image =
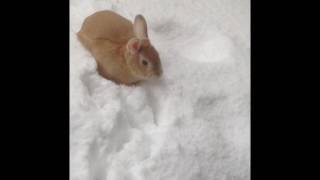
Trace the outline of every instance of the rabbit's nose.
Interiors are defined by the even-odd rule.
[[[161,76],[163,72],[161,68],[160,67],[156,74],[159,78]]]

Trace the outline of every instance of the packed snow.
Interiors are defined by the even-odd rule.
[[[70,180],[250,180],[250,0],[244,0],[83,0],[70,0],[70,7]],[[83,48],[77,39],[75,33],[79,31],[84,18],[97,11],[106,9],[112,10],[132,21],[136,14],[143,14],[147,20],[149,35],[152,43],[159,52],[164,71],[162,79],[144,82],[141,86],[130,87],[123,85],[118,85],[101,77],[96,70],[96,64],[90,53]]]

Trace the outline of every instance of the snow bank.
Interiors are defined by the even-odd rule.
[[[232,180],[250,180],[250,25],[250,0],[200,0],[196,1],[188,0],[132,0],[128,1],[122,0],[71,0],[70,5],[70,146],[70,180]],[[111,9],[132,20],[136,14],[141,13],[146,17],[148,23],[150,40],[158,50],[162,61],[164,73],[159,81],[145,82],[142,86],[136,87],[119,86],[110,81],[104,79],[97,74],[95,60],[80,44],[77,40],[75,34],[79,29],[85,17],[96,11],[104,9]]]

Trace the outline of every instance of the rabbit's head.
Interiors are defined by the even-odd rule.
[[[160,77],[162,74],[162,66],[160,60],[159,55],[155,48],[150,43],[147,32],[147,25],[145,20],[142,15],[136,15],[133,26],[135,36],[128,41],[126,45],[126,54],[125,56],[126,62],[133,75],[141,79],[149,79],[155,77]]]

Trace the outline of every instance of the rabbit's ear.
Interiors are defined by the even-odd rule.
[[[128,49],[130,53],[134,54],[138,53],[138,52],[141,48],[141,41],[139,39],[135,38],[131,38],[128,42],[127,45],[127,49]]]
[[[148,39],[147,26],[145,18],[141,15],[137,15],[135,18],[134,23],[134,32],[136,37],[140,39]]]

